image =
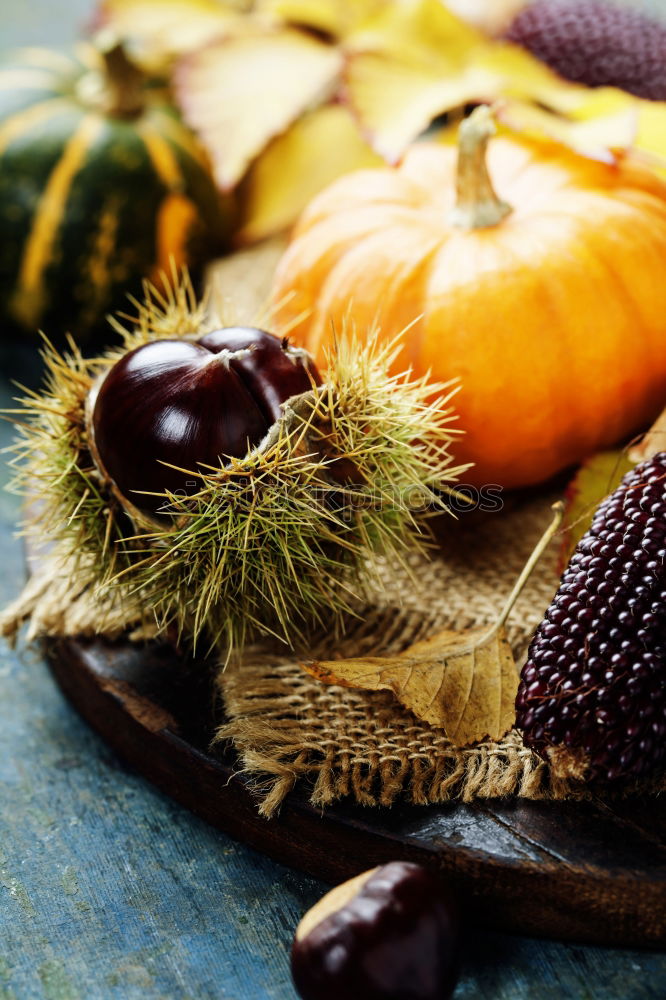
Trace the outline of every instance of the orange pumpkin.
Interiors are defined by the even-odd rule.
[[[306,210],[277,269],[273,292],[277,323],[319,358],[348,313],[360,332],[378,322],[382,337],[391,338],[413,322],[403,337],[396,370],[407,366],[440,382],[459,377],[461,386],[455,401],[464,435],[457,446],[456,460],[476,463],[465,480],[514,487],[540,482],[599,448],[615,443],[652,420],[666,401],[666,184],[629,157],[614,164],[588,159],[552,141],[496,138],[485,152],[493,126],[488,108],[480,108],[462,126],[457,166],[456,150],[425,142],[410,149],[400,167],[359,171],[341,178],[319,195]],[[506,202],[497,198],[490,177]]]

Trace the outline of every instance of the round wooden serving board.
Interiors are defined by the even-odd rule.
[[[276,820],[261,819],[248,781],[240,774],[232,751],[213,756],[208,751],[214,724],[210,677],[204,664],[183,663],[171,646],[159,644],[139,646],[124,642],[61,640],[48,645],[49,661],[60,686],[85,719],[132,766],[170,796],[225,832],[279,861],[331,882],[339,882],[381,862],[402,858],[441,868],[471,908],[476,921],[507,930],[597,943],[652,947],[666,945],[666,803],[664,799],[578,802],[482,802],[431,807],[395,806],[389,809],[371,809],[342,804],[322,812],[312,807],[303,795],[291,794]]]

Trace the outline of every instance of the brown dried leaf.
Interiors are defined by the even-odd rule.
[[[503,627],[516,600],[542,554],[557,531],[562,520],[563,504],[554,504],[554,518],[535,548],[515,584],[494,626],[457,632],[446,630],[413,645],[397,656],[356,658],[334,661],[312,661],[302,666],[321,682],[372,691],[391,690],[401,703],[419,718],[443,729],[455,745],[464,746],[486,739],[499,740],[513,725],[515,718],[515,700],[518,684],[516,665]]]
[[[515,716],[514,705],[518,682],[516,665],[503,629],[482,628],[460,633],[447,630],[414,645],[400,655],[392,657],[375,657],[306,663],[304,668],[321,682],[374,691],[391,690],[400,702],[420,719],[445,730],[448,737],[459,747],[479,742],[486,738],[498,740],[512,727]]]
[[[341,55],[336,49],[296,30],[284,29],[279,31],[248,31],[245,35],[221,41],[195,52],[178,66],[174,78],[176,94],[186,121],[201,138],[213,161],[214,173],[219,184],[225,190],[232,188],[243,175],[251,162],[266,146],[271,139],[283,132],[309,108],[327,99],[335,88],[341,65]]]

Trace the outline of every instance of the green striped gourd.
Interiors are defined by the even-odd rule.
[[[128,306],[127,294],[139,295],[143,278],[159,282],[159,271],[186,264],[193,268],[224,247],[230,230],[230,210],[215,188],[203,152],[168,102],[168,94],[159,86],[150,84],[128,61],[119,45],[102,50],[85,42],[71,56],[40,48],[28,48],[0,57],[0,337],[15,328],[42,329],[51,337],[69,331],[81,339],[100,325],[107,312]]]

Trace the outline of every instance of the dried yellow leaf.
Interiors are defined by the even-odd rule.
[[[438,0],[403,0],[385,5],[376,16],[360,24],[358,28],[346,41],[346,49],[350,54],[374,52],[396,57],[406,62],[433,68],[467,60],[467,54],[478,46],[486,44],[484,37],[474,28],[460,20]]]
[[[337,37],[342,37],[395,0],[258,0],[255,8],[258,12],[291,24],[307,26]]]
[[[180,65],[175,75],[175,89],[185,119],[203,141],[212,159],[215,178],[224,190],[234,186],[243,175],[251,162],[266,146],[270,140],[284,131],[308,109],[325,101],[335,89],[342,62],[340,53],[334,48],[296,30],[285,29],[278,31],[254,32],[206,47],[193,54]]]
[[[606,115],[578,121],[548,112],[543,108],[523,101],[517,102],[508,101],[497,112],[498,121],[523,135],[529,135],[539,138],[546,136],[571,147],[583,155],[604,162],[614,162],[618,155],[633,147],[637,137],[638,117],[635,108],[627,106]]]
[[[251,243],[280,232],[293,224],[311,198],[340,175],[353,169],[378,166],[382,161],[363,139],[348,109],[340,105],[327,105],[303,116],[286,132],[274,140],[252,167],[239,188],[238,199],[241,219],[238,240],[242,243]]]
[[[634,100],[638,107],[638,127],[635,146],[636,150],[645,155],[647,161],[662,177],[666,178],[666,102],[657,102],[635,99]]]
[[[354,34],[347,44],[346,97],[363,130],[371,139],[374,148],[390,161],[395,161],[436,116],[472,102],[490,102],[505,98],[531,102],[530,107],[545,104],[560,112],[567,112],[581,105],[581,88],[565,82],[530,54],[514,45],[491,41],[481,36],[431,0],[421,0],[408,5],[410,16],[401,8],[400,18],[394,10],[377,18],[373,25]]]
[[[133,56],[145,66],[154,69],[161,69],[173,58],[195,50],[223,34],[241,29],[244,19],[233,2],[225,3],[221,0],[104,0],[100,5],[97,19],[100,24],[110,27],[122,39],[130,42]]]
[[[442,74],[378,54],[362,52],[349,60],[346,76],[348,101],[365,132],[370,136],[374,149],[389,162],[396,162],[412,140],[428,127],[434,118],[443,111],[464,105],[475,91],[466,78],[451,72]]]

